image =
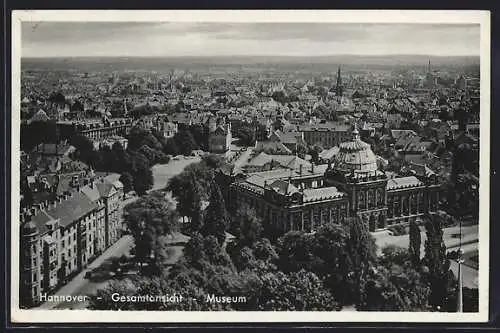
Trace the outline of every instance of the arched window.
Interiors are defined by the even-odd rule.
[[[375,194],[374,190],[369,190],[368,193],[368,208],[372,208],[375,207]]]
[[[416,214],[417,212],[417,198],[416,194],[411,194],[410,199],[411,214]]]
[[[409,208],[408,205],[408,197],[404,196],[401,200],[402,200],[402,215],[404,215],[404,216],[409,214],[408,209]]]
[[[383,193],[382,189],[377,189],[377,205],[381,206],[384,201]]]
[[[358,207],[359,209],[363,209],[366,208],[365,203],[365,193],[363,192],[359,192],[358,195]]]

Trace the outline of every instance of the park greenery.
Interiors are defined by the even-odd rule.
[[[339,311],[345,306],[353,306],[360,311],[456,311],[456,281],[451,273],[443,244],[443,234],[438,220],[429,215],[424,222],[427,238],[424,257],[420,256],[420,229],[418,225],[410,225],[410,243],[408,249],[390,246],[383,249],[379,257],[374,239],[358,217],[347,218],[346,223],[325,225],[313,233],[294,231],[288,232],[274,241],[269,239],[264,227],[266,223],[251,209],[240,207],[234,212],[228,208],[215,174],[224,166],[223,161],[212,156],[188,167],[168,184],[166,190],[148,194],[126,208],[125,219],[136,242],[136,261],[148,263],[153,269],[133,277],[114,281],[97,294],[103,298],[94,298],[89,307],[93,309],[149,310],[254,310],[291,311]],[[191,295],[191,299],[177,303],[118,303],[105,300],[114,292],[133,295],[146,293],[157,294],[176,294]],[[184,246],[182,256],[172,264],[165,264],[171,254],[168,250],[160,251],[159,247],[168,248],[166,240],[180,228],[180,216],[185,216],[184,223],[190,227],[184,230],[191,236]],[[245,302],[222,303],[206,302],[207,295],[245,296]],[[172,191],[176,204],[172,202],[166,191]],[[467,291],[464,295],[478,298],[473,292]],[[235,237],[227,238],[229,232]]]

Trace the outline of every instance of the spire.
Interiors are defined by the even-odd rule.
[[[339,65],[337,74],[336,91],[337,98],[341,98],[343,94],[342,80],[341,75],[341,66]]]
[[[428,72],[430,75],[431,71],[431,62],[429,58],[428,63]]]
[[[352,133],[352,137],[353,141],[361,140],[360,139],[359,132],[358,130],[357,123],[354,124],[354,129]]]

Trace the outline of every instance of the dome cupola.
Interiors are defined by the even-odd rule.
[[[340,143],[339,147],[339,151],[334,158],[335,168],[342,171],[357,172],[372,172],[377,170],[377,160],[376,156],[371,149],[371,146],[367,143],[363,142],[360,138],[359,132],[356,123],[354,129],[352,132],[352,140],[347,142]]]

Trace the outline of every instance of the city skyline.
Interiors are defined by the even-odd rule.
[[[442,24],[358,23],[213,23],[191,22],[22,22],[22,58],[74,57],[177,57],[196,56],[200,57],[221,56],[296,56],[300,57],[353,55],[368,56],[418,55],[441,56],[480,56],[480,29],[478,24]],[[137,47],[138,41],[143,46]]]

